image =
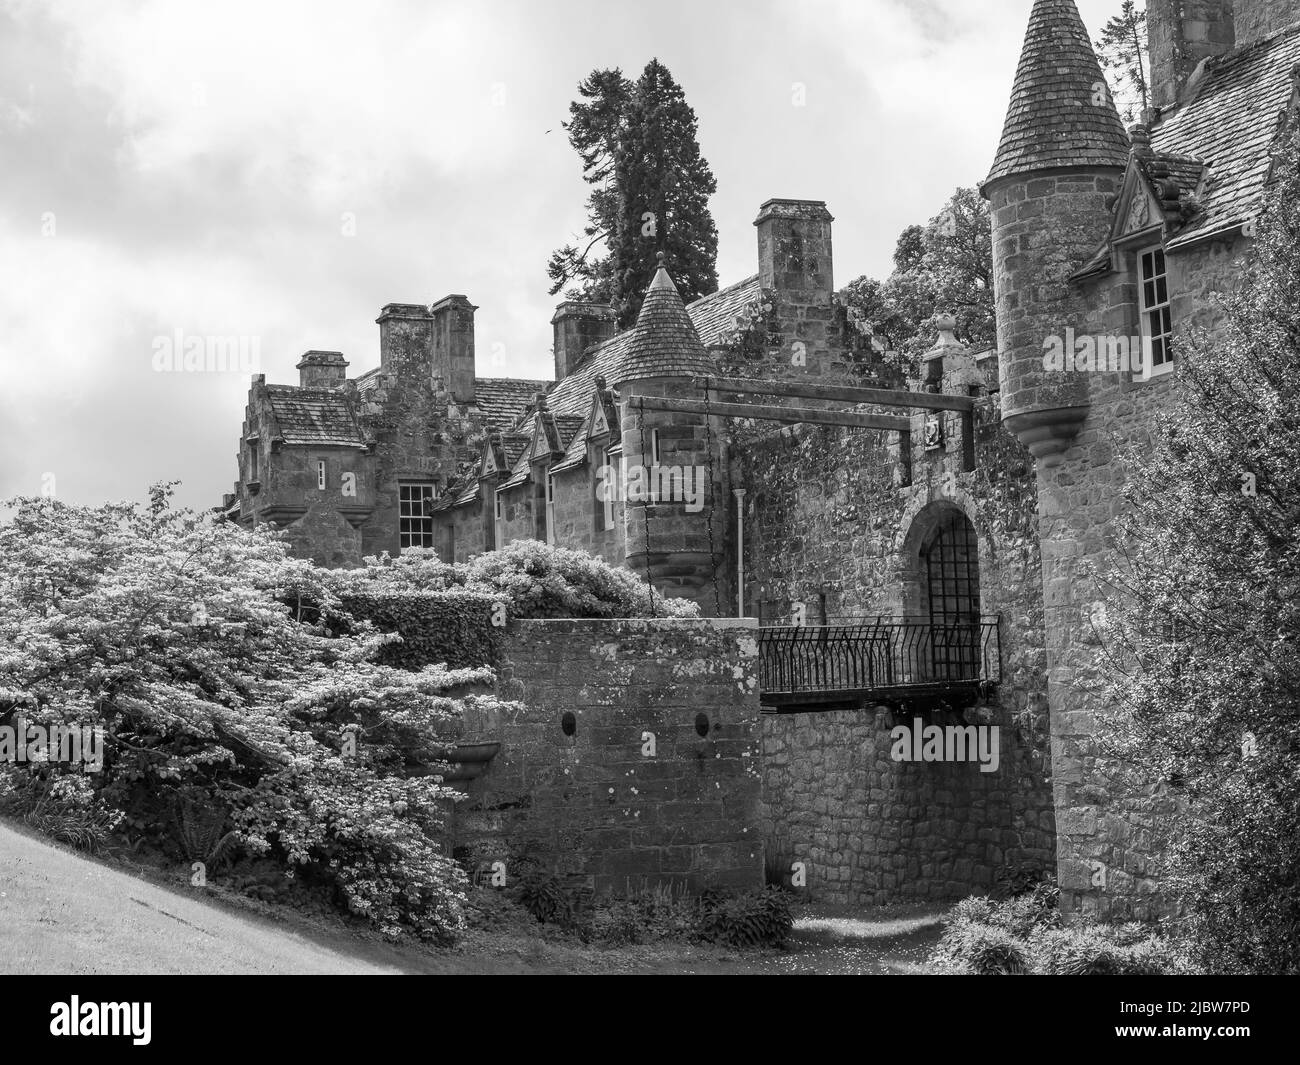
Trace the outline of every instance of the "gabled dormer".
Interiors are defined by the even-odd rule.
[[[592,407],[589,433],[589,437],[611,437],[613,443],[621,443],[621,433],[615,396],[613,390],[609,388],[606,379],[598,375],[592,401]]]
[[[509,468],[506,460],[504,446],[501,433],[493,431],[488,434],[484,441],[480,457],[479,471],[481,477],[486,480],[490,480],[508,472]]]
[[[1210,176],[1210,169],[1200,160],[1171,154],[1158,154],[1152,150],[1149,130],[1139,125],[1131,131],[1133,145],[1129,163],[1113,205],[1111,229],[1107,241],[1071,278],[1077,282],[1127,270],[1126,259],[1137,248],[1163,246],[1170,236],[1197,217],[1204,188]]]

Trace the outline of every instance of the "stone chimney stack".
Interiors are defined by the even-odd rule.
[[[300,386],[304,388],[337,388],[345,382],[348,363],[341,352],[321,351],[307,351],[296,366],[300,374]]]
[[[757,230],[759,283],[765,298],[770,297],[773,309],[769,330],[769,355],[764,364],[751,366],[752,375],[778,380],[815,378],[834,379],[846,370],[838,361],[832,251],[832,217],[823,201],[771,199],[763,203],[754,224]],[[774,341],[777,334],[781,335],[779,347]]]
[[[555,380],[560,381],[570,374],[588,349],[613,337],[616,331],[617,317],[614,309],[606,305],[584,302],[569,301],[559,304],[551,321],[554,332],[554,348]]]
[[[1152,105],[1166,110],[1177,104],[1190,77],[1203,60],[1231,51],[1238,36],[1234,28],[1234,0],[1148,0],[1148,43],[1151,66]],[[1244,6],[1263,6],[1271,0],[1235,0],[1238,11]],[[1285,6],[1292,6],[1295,0],[1279,0]]]
[[[762,204],[759,215],[754,224],[757,228],[760,284],[766,289],[806,295],[814,303],[818,296],[828,300],[833,291],[832,218],[824,201],[771,199]]]
[[[1237,47],[1245,47],[1295,23],[1300,21],[1300,2],[1296,0],[1235,0],[1235,34]]]
[[[380,355],[382,372],[400,375],[413,374],[426,378],[432,376],[433,321],[428,309],[425,305],[389,304],[384,306],[377,321],[380,326]]]
[[[478,309],[463,295],[448,295],[432,305],[429,312],[433,322],[432,339],[433,373],[442,376],[451,395],[457,402],[468,403],[475,400],[475,347],[474,312]]]

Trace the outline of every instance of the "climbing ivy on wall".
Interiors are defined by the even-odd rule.
[[[502,627],[493,623],[494,599],[489,595],[461,590],[445,592],[379,592],[346,596],[341,601],[341,609],[348,617],[336,616],[344,631],[353,631],[359,622],[369,622],[382,632],[399,634],[403,640],[385,645],[377,656],[377,662],[398,668],[418,670],[427,665],[444,663],[450,668],[497,666],[501,656]]]

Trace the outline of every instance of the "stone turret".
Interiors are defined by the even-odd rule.
[[[613,383],[622,400],[622,448],[625,465],[626,562],[629,569],[651,581],[658,595],[696,600],[706,615],[725,609],[726,590],[713,594],[715,566],[720,563],[726,532],[725,506],[710,518],[716,500],[722,499],[719,420],[702,415],[637,409],[626,401],[642,395],[702,400],[703,395],[685,382],[712,373],[712,365],[665,265],[662,254]],[[634,477],[651,487],[657,501],[645,506],[638,500]]]
[[[1129,142],[1074,0],[1035,0],[1002,137],[992,170],[981,191],[991,204],[1003,419],[1039,460],[1053,461],[1067,448],[1086,417],[1090,400],[1086,376],[1044,370],[1044,346],[1071,327],[1084,334],[1085,304],[1068,280],[1108,235],[1112,215],[1107,200],[1115,194],[1128,161]]]

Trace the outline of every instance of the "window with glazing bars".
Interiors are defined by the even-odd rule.
[[[418,484],[404,483],[399,485],[399,533],[401,549],[434,546],[433,518],[431,513],[435,488],[430,484]]]
[[[1148,358],[1144,360],[1142,377],[1148,378],[1172,371],[1173,367],[1172,340],[1172,323],[1165,251],[1158,247],[1140,254],[1141,285],[1142,337]]]
[[[954,513],[945,518],[944,523],[932,533],[921,553],[926,584],[927,606],[931,628],[932,660],[936,681],[970,680],[978,678],[980,595],[977,541],[974,528],[965,515]]]

